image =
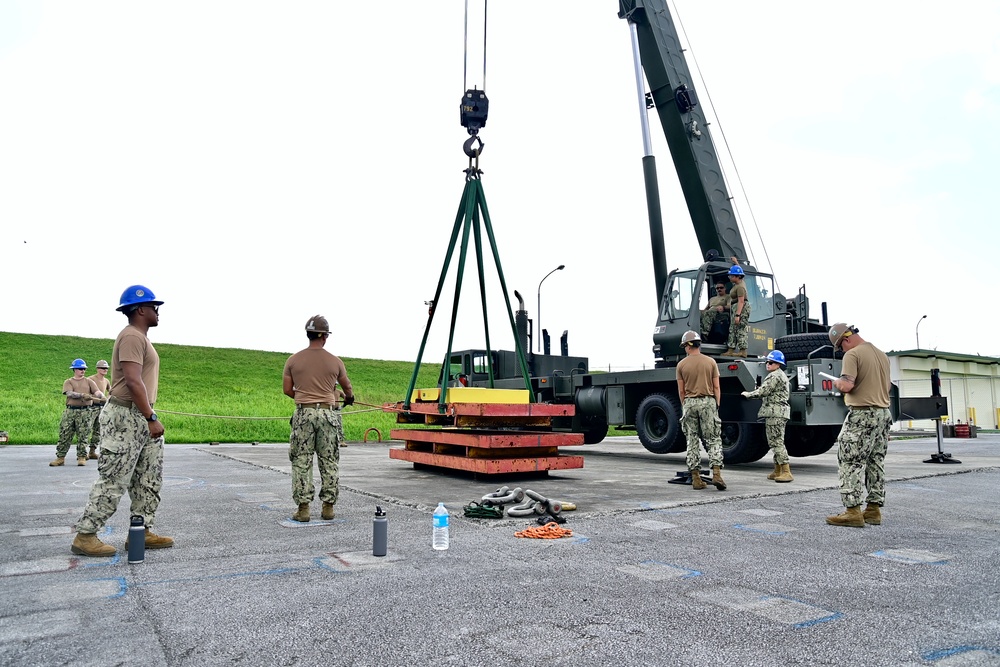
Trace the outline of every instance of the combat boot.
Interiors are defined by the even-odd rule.
[[[102,542],[92,533],[80,533],[78,532],[71,546],[71,552],[74,554],[95,557],[104,557],[113,556],[116,552],[115,548]]]
[[[154,549],[169,548],[174,545],[174,540],[169,537],[157,535],[151,532],[149,528],[145,528],[144,544],[146,549]],[[126,538],[125,547],[128,549],[130,539]]]
[[[705,489],[707,485],[706,484],[701,475],[700,469],[697,468],[690,471],[692,484],[692,488],[695,490]]]
[[[869,502],[863,513],[864,522],[873,525],[881,525],[881,518],[880,505],[878,504]]]
[[[83,457],[78,457],[77,460],[77,465],[80,466],[84,466],[86,465],[87,457],[85,456]]]
[[[736,352],[735,350],[731,348],[727,348],[727,350],[719,356],[723,356],[732,357],[736,356]]]
[[[726,490],[727,486],[723,479],[721,475],[721,467],[715,465],[712,469],[713,473],[712,480],[712,484],[715,485],[718,490]]]
[[[792,482],[794,479],[790,471],[790,464],[785,463],[780,466],[779,474],[775,476],[774,481],[781,483],[788,482]]]
[[[59,466],[63,466],[65,463],[65,457],[60,456],[55,459],[49,463],[49,467]]]
[[[97,453],[96,451],[96,447],[95,445],[91,445],[89,449],[89,454],[88,458],[92,460],[96,460],[99,458]]]
[[[736,352],[734,352],[733,356],[737,357],[746,358],[747,356],[747,349],[743,349]]]
[[[827,517],[826,522],[831,525],[850,527],[864,527],[865,523],[864,517],[859,506],[847,507],[842,514]]]
[[[775,462],[773,472],[768,475],[766,479],[773,480],[780,474],[780,465]]]
[[[321,514],[321,518],[324,520],[330,520],[334,519],[334,505],[331,503],[323,502]]]
[[[300,503],[296,512],[292,517],[293,520],[300,522],[310,522],[309,507],[310,503]]]

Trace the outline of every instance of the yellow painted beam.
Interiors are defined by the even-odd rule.
[[[446,390],[445,403],[505,404],[525,404],[530,403],[530,393],[526,390],[504,389],[473,387],[448,387]],[[428,389],[415,389],[411,397],[411,401],[422,402],[439,402],[439,388],[430,388]]]

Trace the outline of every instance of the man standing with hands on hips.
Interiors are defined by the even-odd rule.
[[[99,478],[92,486],[87,507],[76,526],[77,534],[70,548],[74,554],[89,556],[114,556],[115,548],[102,542],[96,534],[115,512],[122,495],[127,489],[131,500],[130,515],[142,515],[146,526],[145,547],[149,549],[173,547],[173,538],[156,535],[151,532],[159,502],[163,475],[163,444],[164,428],[153,409],[157,397],[159,358],[147,336],[148,329],[158,326],[158,308],[162,304],[149,289],[141,285],[132,285],[123,292],[117,310],[125,314],[129,322],[115,340],[112,357],[113,381],[108,402],[100,415],[101,451],[98,463]]]
[[[313,456],[316,456],[321,476],[320,498],[323,502],[321,516],[325,520],[334,519],[334,509],[339,493],[339,453],[341,418],[338,403],[337,384],[344,389],[343,407],[354,404],[354,392],[342,359],[323,349],[331,332],[327,319],[319,314],[307,320],[305,330],[309,342],[308,347],[292,355],[286,362],[283,372],[283,393],[295,401],[296,409],[291,419],[289,458],[292,464],[293,501],[299,506],[292,518],[299,522],[310,522],[309,506],[315,494],[313,482]]]
[[[829,331],[829,338],[835,349],[844,351],[841,375],[834,383],[834,387],[843,394],[849,411],[837,440],[838,450],[838,473],[842,500],[846,509],[844,513],[826,518],[827,523],[835,526],[862,527],[866,524],[879,525],[885,498],[885,482],[884,463],[892,419],[889,407],[889,362],[886,354],[859,336],[857,327],[840,322],[833,325]],[[867,506],[862,514],[860,504],[867,499]]]
[[[681,426],[686,438],[687,446],[686,462],[691,475],[693,491],[707,488],[701,476],[700,469],[702,440],[707,450],[713,473],[712,483],[720,491],[728,488],[721,475],[723,460],[721,433],[721,421],[718,414],[718,407],[721,401],[720,376],[717,364],[714,359],[703,354],[700,349],[701,337],[696,331],[687,331],[682,337],[681,345],[687,355],[676,366],[676,382],[682,406]]]

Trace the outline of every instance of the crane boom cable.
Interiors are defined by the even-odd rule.
[[[463,51],[463,91],[468,90],[468,55],[469,33],[469,0],[466,0],[465,5],[464,28]],[[483,9],[483,60],[482,89],[486,89],[486,62],[487,28],[488,0],[484,0]]]
[[[681,32],[687,45],[696,72],[701,82],[710,109],[718,124],[718,134],[721,138],[730,162],[734,170],[737,184],[744,200],[757,237],[763,251],[768,268],[774,275],[774,270],[767,248],[754,214],[752,205],[743,183],[738,167],[734,158],[723,128],[721,119],[715,107],[705,79],[701,72],[691,41],[685,30],[675,3],[674,2],[673,12]],[[737,215],[737,223],[746,235],[747,230],[741,219]],[[752,263],[757,264],[748,243],[747,252]],[[774,276],[776,291],[780,292],[777,276]],[[724,181],[728,183],[729,179],[723,169],[722,177]],[[733,204],[735,209],[736,205],[735,198]]]

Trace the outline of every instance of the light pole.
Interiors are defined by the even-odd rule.
[[[921,349],[920,348],[919,337],[919,327],[921,322],[928,316],[925,313],[918,321],[916,325],[915,332],[916,336],[917,350]]]
[[[537,339],[537,351],[541,353],[542,335],[542,331],[540,317],[540,292],[542,284],[552,273],[564,269],[566,266],[561,264],[543,277],[538,286],[537,300],[536,319],[538,324]]]

